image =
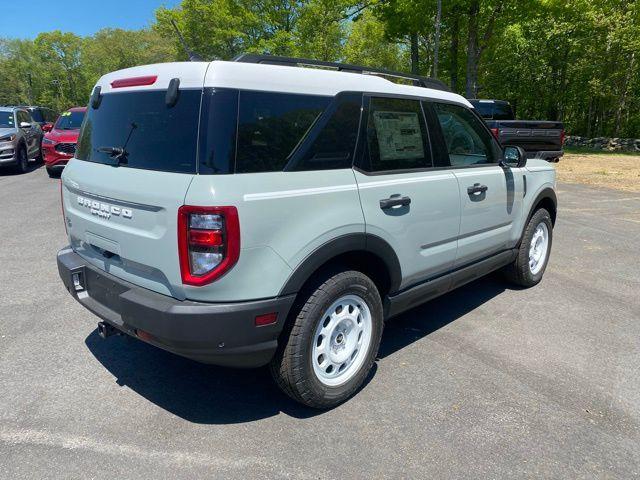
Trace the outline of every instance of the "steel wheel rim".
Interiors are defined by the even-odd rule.
[[[312,358],[312,364],[316,377],[322,384],[333,387],[342,385],[354,377],[366,359],[370,346],[372,335],[372,323],[371,312],[365,301],[359,296],[350,294],[341,297],[333,303],[324,313],[317,325],[313,339]]]
[[[545,263],[548,254],[549,238],[549,231],[545,222],[541,222],[537,226],[532,237],[529,250],[529,265],[530,271],[534,276],[541,271]]]

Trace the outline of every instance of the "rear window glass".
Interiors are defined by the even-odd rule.
[[[72,130],[80,128],[85,114],[85,112],[81,111],[68,111],[61,114],[55,124],[55,128],[61,130]]]
[[[297,147],[331,101],[333,97],[248,91],[240,91],[236,162],[235,173],[282,171]]]
[[[503,120],[512,120],[514,117],[513,112],[510,105],[506,103],[487,102],[479,101],[473,101],[472,104],[481,116],[486,119]]]
[[[81,130],[76,157],[81,160],[107,164],[117,163],[120,157],[120,164],[124,167],[183,173],[195,173],[199,112],[202,90],[181,90],[177,103],[172,107],[168,107],[165,102],[166,90],[104,94],[97,109],[90,107],[86,113],[87,117]],[[118,150],[124,154],[118,155]]]

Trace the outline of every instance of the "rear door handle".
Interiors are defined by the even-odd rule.
[[[408,206],[411,202],[411,198],[407,196],[401,196],[400,194],[396,194],[386,199],[379,200],[381,210],[388,209],[397,206]]]
[[[472,186],[469,186],[467,189],[468,194],[471,195],[478,193],[482,193],[486,192],[489,188],[485,185],[481,185],[480,183],[476,183]]]

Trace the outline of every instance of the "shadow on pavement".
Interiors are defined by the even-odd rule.
[[[230,369],[201,364],[172,354],[132,338],[121,336],[113,337],[106,341],[99,337],[96,329],[86,338],[85,343],[97,360],[115,376],[118,384],[129,388],[160,407],[190,422],[206,424],[224,424],[248,422],[276,415],[281,412],[297,418],[309,418],[323,412],[307,408],[290,399],[277,388],[266,368],[252,370]],[[386,325],[378,358],[385,358],[464,315],[501,293],[507,288],[506,284],[490,275],[393,319]],[[375,365],[366,383],[375,376]]]

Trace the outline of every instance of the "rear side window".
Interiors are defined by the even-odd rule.
[[[362,94],[349,92],[338,94],[316,123],[305,140],[300,146],[293,158],[286,165],[285,170],[293,171],[325,170],[329,169],[352,168],[353,156],[357,139],[362,101]]]
[[[492,163],[496,161],[497,155],[491,135],[478,118],[468,109],[459,105],[439,103],[433,103],[442,131],[451,166],[465,166]]]
[[[331,97],[264,92],[241,91],[239,98],[237,145],[235,172],[240,173],[282,171],[291,158],[295,150],[331,101]]]
[[[393,98],[382,98],[374,97],[370,99],[366,134],[367,138],[368,156],[365,154],[364,170],[373,172],[420,169],[432,167],[432,161],[426,126],[420,102],[416,100]]]
[[[176,104],[169,108],[165,102],[166,90],[113,93],[104,94],[97,109],[90,107],[86,114],[86,119],[81,130],[76,157],[81,160],[107,164],[117,163],[113,149],[122,149],[124,154],[120,163],[123,167],[182,173],[196,173],[196,156],[201,90],[181,90]]]

